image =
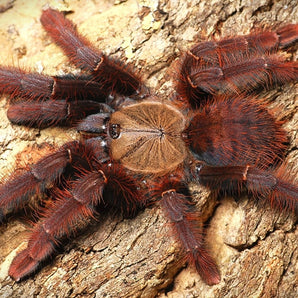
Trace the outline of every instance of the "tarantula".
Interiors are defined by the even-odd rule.
[[[81,140],[69,142],[36,163],[12,174],[0,187],[0,213],[2,221],[8,213],[25,207],[32,196],[43,193],[51,198],[50,203],[41,206],[40,219],[34,225],[27,247],[16,256],[11,265],[9,275],[18,282],[33,273],[43,261],[53,254],[63,238],[73,233],[80,225],[98,212],[112,209],[130,215],[154,202],[158,201],[169,219],[188,258],[206,283],[212,285],[220,282],[220,274],[215,262],[208,252],[205,245],[200,214],[196,211],[187,187],[190,181],[194,181],[214,191],[235,194],[246,191],[257,200],[263,199],[279,210],[285,209],[297,213],[298,207],[298,189],[281,166],[287,146],[287,136],[280,121],[275,120],[268,110],[266,103],[253,97],[258,90],[297,80],[298,76],[298,63],[286,60],[276,52],[294,44],[298,38],[298,25],[288,25],[277,30],[198,43],[183,54],[179,61],[172,100],[162,100],[147,88],[139,76],[129,67],[96,49],[76,31],[74,24],[57,11],[49,8],[42,12],[41,23],[51,37],[64,51],[72,63],[82,70],[80,75],[48,76],[37,73],[29,73],[17,68],[1,66],[0,71],[0,91],[10,96],[11,100],[7,115],[11,122],[20,125],[43,127],[56,125],[75,126],[81,134]]]

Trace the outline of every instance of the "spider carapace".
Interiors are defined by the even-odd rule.
[[[182,138],[182,133],[185,127],[185,119],[183,115],[179,110],[168,104],[146,100],[145,102],[134,104],[123,108],[123,109],[112,114],[109,123],[111,130],[118,129],[118,133],[113,133],[113,137],[110,146],[110,153],[112,158],[120,161],[123,166],[133,171],[151,174],[158,174],[172,171],[184,161],[187,152],[184,140]]]
[[[69,142],[35,163],[17,171],[4,180],[0,188],[0,208],[2,220],[9,213],[26,207],[30,198],[36,194],[44,193],[51,198],[51,204],[40,205],[40,218],[34,225],[27,247],[17,255],[10,266],[9,275],[18,281],[32,274],[47,258],[53,254],[63,239],[100,211],[113,209],[128,214],[157,201],[168,218],[189,262],[193,264],[205,282],[211,285],[220,282],[219,271],[205,244],[201,216],[196,210],[188,190],[188,182],[197,182],[220,194],[229,193],[236,195],[246,190],[254,200],[268,201],[273,208],[298,213],[298,189],[282,164],[287,148],[287,135],[280,121],[276,120],[264,100],[259,100],[256,95],[257,91],[298,80],[298,65],[296,61],[289,61],[278,52],[289,49],[298,40],[298,25],[287,25],[276,30],[198,43],[182,55],[176,66],[175,86],[170,100],[162,99],[147,88],[139,76],[130,67],[105,55],[77,32],[75,26],[60,12],[49,8],[43,11],[41,18],[42,25],[57,45],[61,47],[71,62],[83,71],[77,75],[51,76],[27,72],[17,68],[6,66],[0,67],[0,91],[10,96],[10,105],[7,115],[13,124],[43,127],[56,125],[75,126],[82,136],[81,140]]]

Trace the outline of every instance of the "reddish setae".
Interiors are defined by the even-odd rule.
[[[148,89],[139,76],[129,67],[96,49],[76,31],[74,24],[61,13],[52,9],[42,11],[41,23],[54,42],[61,47],[71,62],[83,71],[78,75],[51,76],[35,73],[29,73],[17,68],[5,66],[0,67],[0,91],[10,96],[10,105],[7,114],[12,123],[43,128],[49,126],[75,126],[82,136],[81,140],[69,142],[45,157],[8,177],[0,186],[0,207],[1,221],[8,214],[26,207],[32,196],[44,193],[51,199],[38,210],[40,217],[33,226],[27,248],[18,254],[11,264],[9,275],[18,282],[34,272],[48,258],[53,254],[64,238],[69,237],[100,212],[117,211],[130,216],[154,202],[158,202],[171,223],[188,261],[195,267],[202,278],[209,286],[220,282],[220,272],[205,244],[202,217],[196,209],[188,189],[189,182],[197,182],[220,194],[227,193],[238,195],[245,190],[253,199],[267,201],[275,209],[298,213],[298,188],[283,164],[288,140],[286,132],[270,112],[265,101],[255,98],[258,91],[298,80],[298,65],[296,61],[287,61],[279,52],[295,44],[298,38],[298,25],[288,25],[277,30],[210,41],[201,42],[182,55],[179,61],[172,98],[166,101]]]

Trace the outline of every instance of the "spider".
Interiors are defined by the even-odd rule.
[[[175,89],[170,100],[163,99],[147,88],[140,76],[122,62],[113,59],[96,49],[76,31],[75,25],[60,12],[49,8],[42,12],[41,23],[54,42],[62,48],[73,64],[83,71],[78,75],[48,76],[37,73],[29,73],[14,67],[0,67],[0,91],[10,96],[10,106],[7,113],[9,120],[14,124],[40,127],[55,126],[75,126],[81,136],[80,140],[69,142],[35,163],[10,175],[0,186],[0,221],[11,212],[25,208],[32,197],[43,193],[50,198],[49,203],[40,206],[40,218],[34,225],[27,247],[14,258],[8,273],[16,281],[22,280],[33,273],[53,254],[64,238],[72,234],[98,212],[117,211],[129,216],[157,201],[171,223],[189,262],[193,265],[206,283],[212,285],[220,283],[220,272],[205,244],[202,219],[192,200],[188,187],[189,182],[194,181],[220,194],[230,193],[237,195],[246,190],[256,201],[267,200],[274,209],[298,212],[298,189],[282,164],[287,146],[287,136],[281,121],[277,121],[269,111],[266,103],[254,96],[259,90],[298,80],[298,63],[285,60],[278,52],[291,46],[298,40],[298,25],[287,25],[275,31],[268,31],[198,43],[183,54],[178,63],[175,80]]]

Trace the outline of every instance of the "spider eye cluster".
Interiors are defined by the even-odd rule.
[[[118,124],[111,124],[109,127],[109,134],[112,139],[117,139],[120,135],[120,125]]]

